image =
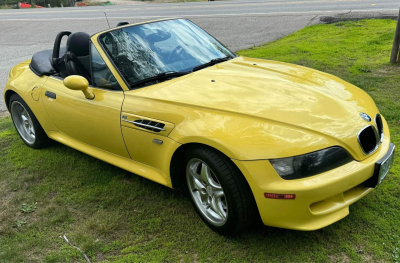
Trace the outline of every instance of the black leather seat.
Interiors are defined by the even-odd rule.
[[[90,70],[90,35],[84,32],[76,32],[69,36],[67,41],[65,59],[64,58],[65,64],[66,76],[73,75],[78,75],[82,76],[86,78],[90,81],[91,77]]]
[[[50,50],[45,50],[35,53],[32,58],[30,65],[30,68],[36,75],[41,76],[45,75],[47,76],[52,75],[57,73],[52,64],[52,55],[53,49],[48,49]],[[66,51],[66,47],[61,47],[60,50],[60,56],[64,55]]]

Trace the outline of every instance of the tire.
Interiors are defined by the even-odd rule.
[[[50,140],[43,129],[35,116],[29,107],[21,97],[17,94],[13,94],[10,99],[9,103],[9,107],[11,115],[14,125],[17,130],[19,135],[25,144],[30,147],[34,149],[40,149],[46,147],[50,142]]]
[[[229,158],[214,149],[204,146],[189,149],[186,155],[186,171],[185,171],[187,186],[192,203],[200,217],[211,229],[220,234],[225,235],[235,235],[251,227],[256,221],[259,215],[255,200],[250,188],[246,180],[240,171]]]

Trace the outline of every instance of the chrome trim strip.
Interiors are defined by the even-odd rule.
[[[378,161],[379,163],[380,161],[380,166],[378,179],[378,183],[377,185],[381,184],[382,181],[386,176],[389,172],[390,170],[393,166],[393,161],[389,168],[386,172],[386,173],[383,177],[379,176],[381,175],[382,165],[386,163],[387,162],[389,158],[394,157],[393,155],[396,147],[395,146],[392,142],[389,147],[389,151],[387,152],[383,158]],[[385,159],[382,162],[382,160],[384,157]],[[390,150],[391,149],[391,152]],[[390,151],[390,154],[389,152]]]
[[[379,113],[377,114],[376,115],[374,119],[374,122],[377,129],[378,129],[377,120],[376,122],[378,115],[379,115],[381,119],[381,123],[382,127],[381,126],[382,132],[380,135],[380,143],[384,142],[383,141],[384,135],[383,129],[384,131],[383,127],[383,123],[381,115]]]
[[[393,146],[391,150],[391,151],[390,150],[390,146],[392,145],[389,145],[389,150],[386,154],[385,155],[382,159],[378,160],[382,162],[380,163],[386,162],[391,156],[394,152],[396,147],[392,142],[391,144],[393,144]],[[381,160],[386,156],[387,156],[383,161]],[[390,151],[390,154],[389,152],[389,151]]]
[[[358,132],[357,136],[357,140],[359,144],[361,151],[366,155],[368,155],[374,153],[379,147],[379,136],[376,128],[372,125],[368,125],[366,126]],[[360,139],[359,137],[362,131],[371,126],[372,127],[375,133],[376,139],[376,145],[374,149],[369,152],[368,153],[364,151],[363,147],[361,145]]]
[[[131,121],[123,119],[121,120],[129,123],[131,123],[142,128],[143,127],[145,127],[159,130],[160,131],[166,131],[166,129],[150,125],[144,124],[139,122],[135,122],[138,120],[134,121]]]
[[[156,144],[160,144],[159,145],[163,144],[163,141],[158,139],[153,139],[152,142]]]

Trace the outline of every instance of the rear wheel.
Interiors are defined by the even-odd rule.
[[[186,156],[186,178],[188,190],[193,204],[199,215],[208,226],[215,231],[221,234],[228,235],[236,234],[250,227],[256,219],[258,215],[257,207],[249,185],[237,167],[233,164],[231,160],[221,153],[214,150],[208,147],[200,147],[189,150]]]
[[[35,116],[31,110],[22,98],[19,95],[15,94],[10,97],[9,107],[11,115],[14,125],[18,132],[21,138],[27,146],[35,149],[39,149],[47,146],[50,140],[42,128]]]

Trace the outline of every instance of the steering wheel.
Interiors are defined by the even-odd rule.
[[[120,70],[126,72],[128,69],[130,73],[131,71],[137,68],[137,63],[133,61],[132,61],[125,55],[118,55],[114,60],[117,65],[117,66]]]
[[[107,72],[105,79],[111,84],[113,84],[117,83],[117,81],[113,74],[111,72]]]
[[[178,45],[170,54],[167,60],[167,63],[171,63],[173,58],[174,58],[175,55],[177,55],[179,50],[183,50],[183,47],[180,45]]]

